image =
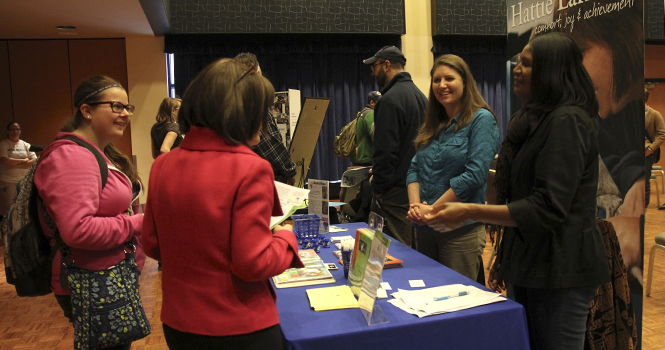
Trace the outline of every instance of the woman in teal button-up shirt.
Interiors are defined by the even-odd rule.
[[[500,138],[496,117],[479,92],[467,64],[460,57],[448,54],[437,59],[431,71],[431,83],[429,101],[424,122],[415,141],[417,151],[407,175],[407,183],[410,205],[408,217],[416,226],[416,250],[475,281],[481,265],[481,257],[485,244],[485,228],[482,222],[471,222],[451,232],[442,233],[429,228],[423,218],[424,214],[431,212],[433,204],[448,202],[485,203],[486,181],[490,165],[498,150]]]

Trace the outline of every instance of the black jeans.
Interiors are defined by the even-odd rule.
[[[532,350],[558,350],[563,349],[576,350],[582,350],[584,346],[587,316],[590,308],[590,304],[596,293],[598,286],[592,287],[550,289],[529,288],[517,286],[513,286],[514,300],[524,306],[526,312],[530,341]]]
[[[250,333],[230,336],[212,336],[183,332],[163,324],[164,337],[170,350],[217,350],[280,350],[284,349],[284,342],[282,333],[279,324],[265,329]]]
[[[54,295],[59,305],[62,309],[66,318],[68,318],[69,322],[72,323],[72,310],[71,297],[68,295]],[[113,350],[130,350],[131,346],[131,342],[129,343],[106,349]]]

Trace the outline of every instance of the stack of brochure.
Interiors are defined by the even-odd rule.
[[[314,250],[309,249],[307,250],[300,250],[298,254],[305,267],[303,268],[292,268],[288,269],[281,274],[273,277],[273,281],[276,288],[286,288],[321,284],[334,283],[335,281],[332,275],[328,270],[324,263]]]
[[[422,317],[461,310],[502,301],[507,299],[500,294],[493,292],[485,291],[475,287],[458,284],[415,290],[405,290],[399,289],[398,292],[390,294],[396,299],[389,300],[388,302],[401,309],[409,313]]]

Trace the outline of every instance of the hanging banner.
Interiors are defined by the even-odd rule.
[[[584,55],[584,64],[594,84],[599,105],[599,115],[594,120],[598,135],[599,149],[601,159],[597,200],[598,217],[612,223],[615,228],[630,286],[630,302],[634,311],[637,336],[641,340],[643,263],[645,196],[645,164],[644,63],[643,2],[632,0],[507,0],[508,53],[513,57],[508,64],[510,80],[512,70],[519,61],[519,54],[533,36],[555,31],[565,33],[575,41]],[[630,315],[630,303],[615,295],[615,311]],[[508,116],[514,114],[521,105],[514,96],[510,96]],[[633,327],[617,326],[617,330],[633,334]],[[619,294],[622,286],[615,286],[614,292]],[[608,308],[601,312],[610,312]]]

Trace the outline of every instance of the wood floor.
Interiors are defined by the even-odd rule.
[[[71,349],[73,342],[73,328],[63,316],[60,308],[52,295],[34,298],[18,298],[12,286],[5,283],[3,259],[0,259],[0,350],[19,349]],[[665,251],[657,250],[654,265],[654,276],[651,297],[645,297],[644,302],[643,335],[643,350],[665,349]],[[147,338],[134,342],[132,350],[156,350],[167,349],[163,336],[160,314],[162,304],[161,291],[161,273],[157,271],[157,262],[148,258],[140,280],[140,290],[145,310],[151,322],[153,331]],[[665,210],[657,210],[655,193],[652,193],[651,204],[647,211],[645,229],[645,285],[650,252],[656,234],[665,231]],[[488,241],[483,260],[488,261],[492,248]],[[661,201],[665,201],[665,195],[661,193]]]

